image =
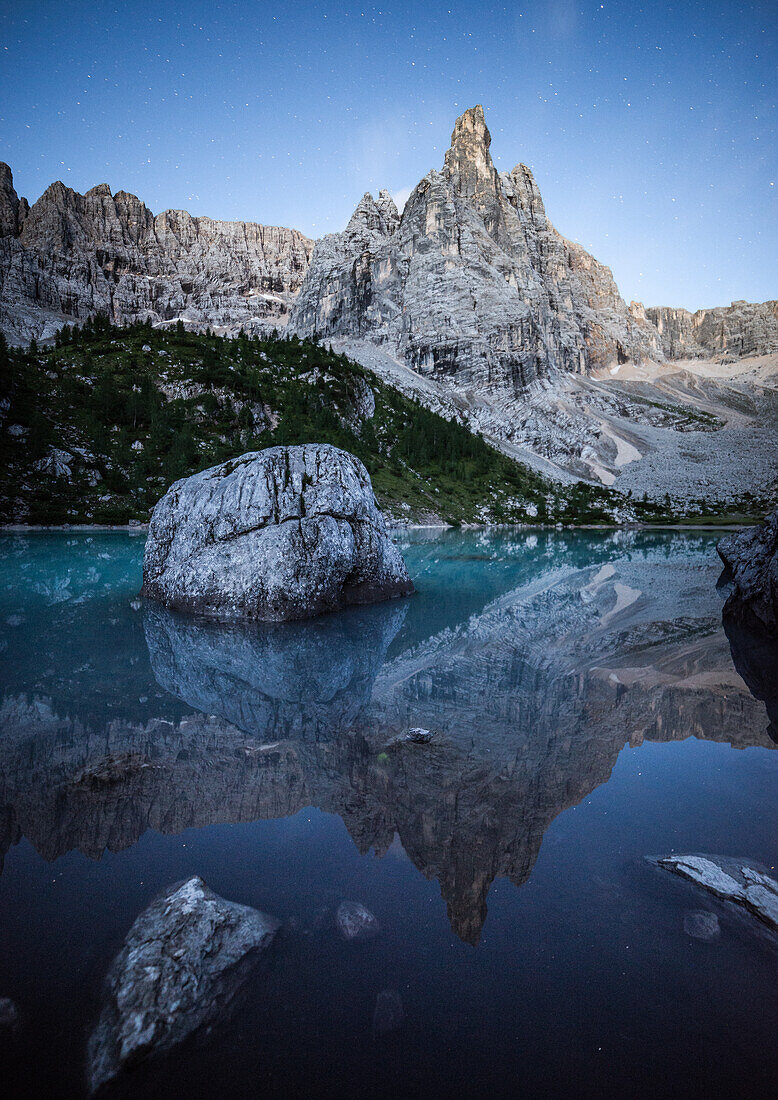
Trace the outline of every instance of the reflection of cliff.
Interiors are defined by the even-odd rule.
[[[755,697],[764,701],[770,722],[768,733],[778,743],[778,639],[768,636],[755,618],[745,621],[724,615],[724,626],[735,667]]]
[[[5,699],[0,757],[0,827],[3,849],[24,834],[49,860],[75,846],[92,856],[131,845],[149,827],[167,834],[211,823],[247,821],[291,814],[308,804],[340,815],[361,851],[385,851],[397,833],[409,857],[425,875],[438,879],[454,930],[464,939],[476,943],[485,917],[488,889],[497,875],[521,884],[529,876],[550,821],[606,781],[625,742],[678,740],[693,735],[733,744],[771,746],[762,705],[750,695],[731,665],[725,637],[711,611],[707,572],[670,561],[565,571],[501,597],[470,621],[386,662],[385,650],[397,628],[393,607],[342,631],[340,616],[322,621],[317,631],[222,632],[153,613],[145,621],[154,672],[165,687],[202,711],[179,722],[112,723],[98,732],[55,714],[44,704]],[[412,724],[436,730],[431,745],[391,744],[392,737]]]

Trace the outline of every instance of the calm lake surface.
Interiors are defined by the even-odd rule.
[[[399,539],[418,591],[414,597],[299,624],[226,629],[182,618],[138,602],[144,537],[117,533],[42,533],[0,536],[0,867],[0,993],[19,1004],[20,1025],[0,1034],[0,1090],[12,1096],[85,1096],[87,1044],[100,1012],[104,977],[135,918],[162,888],[197,873],[223,897],[262,909],[284,922],[273,948],[211,1028],[114,1082],[104,1095],[241,1097],[305,1095],[760,1096],[775,1088],[778,953],[765,932],[644,858],[672,851],[722,853],[778,866],[778,672],[773,653],[722,627],[715,535],[675,533],[414,532]],[[380,935],[348,943],[339,936],[333,913],[344,898],[364,903],[380,921]],[[684,933],[684,915],[695,908],[717,913],[722,936],[709,944]],[[403,1024],[382,1035],[373,1028],[377,996],[388,989],[400,996]],[[392,743],[412,726],[435,731],[430,744]]]

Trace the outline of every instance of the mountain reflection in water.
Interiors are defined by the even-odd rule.
[[[551,821],[607,781],[624,744],[697,738],[747,746],[775,747],[768,725],[757,682],[771,682],[759,661],[772,660],[734,629],[729,634],[742,677],[735,669],[714,592],[717,569],[709,553],[624,552],[601,538],[592,564],[581,567],[559,554],[512,586],[497,582],[489,600],[462,618],[439,624],[432,609],[433,634],[425,634],[414,598],[350,611],[306,623],[226,628],[191,620],[149,605],[141,610],[148,654],[156,683],[185,707],[173,716],[163,693],[158,716],[97,718],[51,697],[11,691],[3,699],[0,750],[0,852],[25,835],[48,861],[74,848],[94,857],[133,845],[147,829],[176,834],[187,828],[288,816],[309,805],[340,815],[360,852],[386,853],[396,837],[419,872],[438,881],[453,930],[469,944],[479,942],[490,884],[503,875],[519,887],[528,879]],[[431,744],[402,743],[397,736],[418,725],[435,731]]]

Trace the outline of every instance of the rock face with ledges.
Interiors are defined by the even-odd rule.
[[[664,358],[654,325],[629,313],[608,270],[580,247],[564,239],[549,222],[531,170],[520,164],[509,173],[498,174],[490,157],[490,137],[480,105],[458,118],[443,168],[431,171],[414,189],[400,218],[385,191],[376,203],[369,194],[363,197],[345,231],[319,240],[289,322],[299,334],[365,336],[398,352],[416,371],[493,392],[521,393],[527,385],[556,371],[586,372],[590,368],[628,359]]]
[[[411,593],[414,589],[400,553],[390,539],[365,467],[352,455],[326,444],[308,444],[254,452],[175,483],[153,510],[145,552],[143,594],[170,607],[224,620],[251,619],[276,621],[305,618],[354,604],[370,603]]]
[[[114,196],[107,184],[100,184],[82,195],[58,182],[51,185],[31,209],[15,193],[10,167],[0,163],[0,325],[12,343],[50,336],[63,324],[81,321],[99,310],[120,324],[145,319],[161,325],[182,318],[190,327],[219,329],[229,332],[255,327],[263,321],[285,322],[289,306],[302,281],[314,243],[295,230],[192,216],[184,211],[168,210],[156,216],[134,195],[119,190]]]
[[[645,309],[645,315],[658,330],[665,354],[672,359],[691,358],[738,357],[770,354],[778,351],[778,301],[751,303],[742,300],[733,302],[730,306],[699,310],[693,313],[681,308],[658,307]]]

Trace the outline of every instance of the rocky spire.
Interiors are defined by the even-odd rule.
[[[444,174],[449,180],[459,196],[480,214],[490,235],[497,240],[501,233],[503,220],[501,212],[499,179],[489,151],[491,136],[485,121],[483,107],[477,104],[458,118],[452,133],[451,146],[445,156]]]
[[[400,216],[396,205],[389,191],[381,188],[376,205],[381,213],[389,233],[393,233],[399,224]]]
[[[26,200],[19,199],[13,185],[13,178],[11,168],[5,163],[0,161],[0,237],[17,236],[28,209]]]

